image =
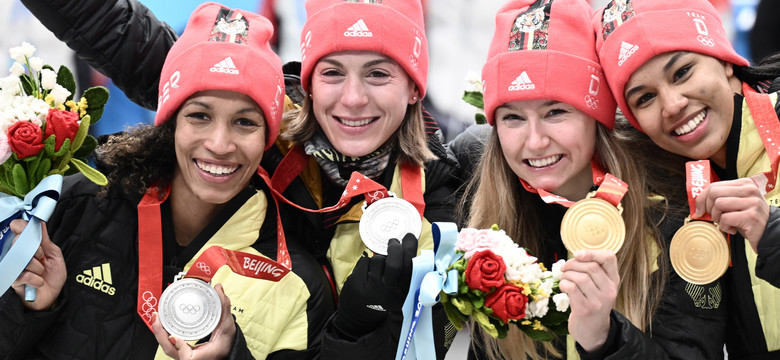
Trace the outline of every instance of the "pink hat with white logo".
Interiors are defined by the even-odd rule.
[[[592,10],[585,0],[513,0],[504,5],[496,14],[496,28],[489,50],[487,62],[483,68],[484,108],[487,119],[491,125],[495,124],[495,111],[498,106],[513,101],[547,99],[559,101],[573,106],[610,128],[614,125],[616,106],[607,85],[595,52],[595,35],[590,24]]]
[[[420,0],[308,0],[305,5],[308,16],[301,34],[301,44],[302,66],[301,73],[302,87],[310,92],[311,74],[316,63],[323,57],[331,53],[349,50],[376,51],[393,59],[401,66],[416,84],[421,97],[425,96],[428,68],[428,46],[425,34],[422,4]]]
[[[741,66],[748,66],[748,62],[736,52],[730,43],[717,11],[707,0],[612,0],[602,9],[596,12],[592,24],[597,34],[596,44],[599,58],[614,96],[628,121],[637,129],[641,129],[626,103],[624,93],[626,83],[633,73],[646,62],[657,55],[673,51],[690,51],[706,55]]]
[[[167,56],[161,74],[158,103],[155,125],[159,125],[169,120],[187,98],[200,91],[211,90],[230,90],[250,96],[262,109],[266,124],[266,149],[273,145],[278,135],[283,107],[284,87],[281,61],[271,48],[268,42],[273,33],[273,26],[266,18],[248,11],[227,8],[214,2],[201,4],[193,13],[182,36],[174,43]]]

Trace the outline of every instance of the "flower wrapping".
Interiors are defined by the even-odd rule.
[[[490,229],[479,229],[465,228],[458,233],[455,247],[456,253],[464,255],[448,268],[458,270],[458,284],[457,291],[441,293],[441,300],[450,321],[460,330],[464,321],[472,319],[494,338],[502,338],[506,336],[510,324],[517,326],[534,340],[551,341],[556,334],[563,335],[568,334],[569,303],[567,294],[561,292],[558,286],[561,276],[561,267],[566,260],[559,260],[548,270],[524,249],[518,246],[505,232],[495,225]]]
[[[26,220],[45,221],[58,198],[63,176],[80,172],[98,185],[107,185],[107,180],[105,176],[87,164],[86,157],[92,153],[97,145],[96,139],[88,134],[89,126],[100,120],[109,92],[103,87],[93,87],[86,90],[78,102],[74,101],[75,83],[73,75],[67,67],[61,66],[57,72],[39,58],[33,56],[35,48],[27,42],[10,49],[11,56],[15,61],[9,70],[10,75],[0,78],[0,191],[0,201],[3,207],[0,211],[4,216],[0,217],[0,268],[4,269],[0,277],[0,290],[5,290],[24,268],[34,252],[40,242],[40,231],[35,233],[25,230],[14,245],[10,245],[12,234],[9,230],[9,224],[13,219],[22,218]],[[49,199],[46,211],[36,210],[41,204],[41,198]],[[13,253],[11,257],[26,257],[26,259],[6,259],[8,253]]]

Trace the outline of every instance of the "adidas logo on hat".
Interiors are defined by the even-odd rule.
[[[622,66],[625,61],[638,50],[638,46],[623,41],[620,49],[618,66]]]
[[[109,262],[101,265],[93,267],[92,269],[84,270],[82,274],[78,274],[76,277],[77,282],[97,290],[99,290],[109,295],[114,295],[116,291],[115,287],[112,286],[112,276]]]
[[[344,36],[351,37],[372,37],[373,35],[371,31],[368,28],[363,19],[359,19],[356,23],[351,26],[344,32]]]
[[[526,71],[523,71],[511,84],[508,88],[508,91],[512,91],[527,90],[535,89],[535,85],[530,79]]]
[[[218,63],[213,65],[210,69],[211,72],[216,72],[239,75],[239,70],[235,66],[231,57],[229,56],[223,60]]]

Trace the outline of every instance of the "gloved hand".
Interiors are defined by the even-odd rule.
[[[412,274],[412,259],[416,256],[418,240],[413,234],[409,233],[404,236],[402,243],[395,239],[389,239],[388,244],[388,255],[364,256],[360,258],[352,272],[348,277],[340,294],[337,316],[334,320],[334,324],[340,332],[353,338],[357,338],[379,326],[390,311],[400,312],[409,288]]]

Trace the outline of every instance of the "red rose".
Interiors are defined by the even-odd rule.
[[[29,121],[18,121],[9,127],[7,135],[10,147],[20,160],[30,156],[34,156],[40,153],[44,146],[41,128]]]
[[[466,270],[465,275],[467,285],[471,288],[480,290],[484,292],[489,292],[492,287],[497,287],[503,284],[505,281],[504,275],[506,270],[506,266],[501,257],[488,250],[484,250],[476,253],[469,259]]]
[[[72,143],[79,128],[79,117],[77,113],[69,111],[65,111],[51,108],[46,117],[46,122],[44,139],[46,139],[53,134],[55,135],[55,151],[59,151],[60,148],[65,139],[70,139],[71,143]]]
[[[493,315],[497,317],[506,323],[512,319],[519,319],[524,318],[528,301],[527,296],[522,293],[522,288],[510,283],[506,283],[496,289],[493,293],[489,294],[486,298],[485,306],[493,310]]]

